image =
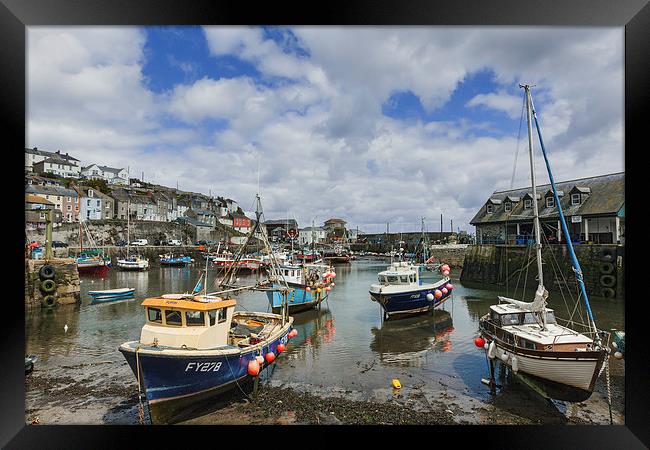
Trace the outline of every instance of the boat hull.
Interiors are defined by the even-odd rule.
[[[78,263],[78,273],[82,274],[103,275],[107,273],[110,267],[103,263],[98,264],[92,263]]]
[[[602,370],[604,361],[607,354],[603,351],[576,352],[572,351],[550,351],[526,349],[514,346],[498,339],[481,327],[481,334],[488,341],[495,340],[496,348],[494,360],[506,365],[512,369],[514,357],[517,362],[517,373],[527,375],[545,382],[549,396],[555,399],[576,402],[584,401],[590,396],[594,389],[596,381]]]
[[[293,314],[297,313],[318,307],[328,296],[330,294],[323,289],[320,294],[314,291],[308,292],[305,290],[306,286],[290,283],[288,283],[289,287],[293,289],[289,294],[288,310],[289,314]],[[267,291],[267,296],[272,306],[272,311],[277,314],[281,313],[282,307],[282,296],[280,292],[274,291]],[[273,285],[274,289],[280,286],[278,285]]]
[[[140,262],[126,261],[122,261],[118,260],[117,266],[120,270],[129,271],[135,271],[146,270],[149,266],[148,262]]]
[[[185,266],[191,262],[191,258],[187,257],[188,258],[174,258],[162,259],[161,257],[160,264],[162,266],[171,266],[180,267]]]
[[[247,372],[249,362],[257,356],[272,352],[278,355],[277,346],[282,343],[286,345],[293,320],[291,318],[278,333],[257,345],[242,349],[231,346],[210,350],[177,349],[172,353],[167,354],[156,347],[140,346],[137,341],[128,342],[119,347],[140,385],[148,404],[152,423],[173,423],[187,407],[196,401],[214,396],[231,389],[242,383],[253,379]],[[264,368],[270,364],[264,361]]]
[[[373,301],[377,301],[381,306],[388,318],[396,318],[400,317],[426,313],[442,304],[452,296],[451,290],[438,299],[434,296],[433,300],[428,300],[426,295],[430,294],[434,295],[435,290],[441,286],[435,286],[427,288],[410,290],[411,291],[396,293],[381,293],[369,292]]]

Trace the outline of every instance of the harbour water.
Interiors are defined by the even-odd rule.
[[[503,423],[565,423],[573,418],[576,423],[609,423],[604,373],[599,379],[596,391],[589,400],[580,404],[551,403],[511,376],[504,374],[497,394],[493,396],[480,380],[489,376],[485,353],[474,346],[473,339],[478,333],[478,320],[506,289],[461,285],[457,273],[452,273],[453,297],[432,314],[383,322],[379,305],[369,299],[368,287],[389,262],[381,259],[360,259],[336,267],[336,286],[321,309],[296,314],[294,325],[299,333],[273,366],[272,373],[264,373],[264,385],[287,388],[324,397],[344,397],[349,400],[383,402],[419,396],[413,407],[430,402],[444,402],[460,423],[494,423],[498,416]],[[123,341],[139,339],[144,316],[140,303],[144,298],[161,294],[191,291],[200,275],[201,264],[189,267],[151,267],[147,272],[122,272],[113,268],[104,279],[82,275],[81,304],[26,312],[26,353],[38,356],[34,372],[26,377],[26,421],[42,423],[93,424],[138,424],[137,382],[117,348]],[[591,298],[591,306],[598,325],[603,329],[624,329],[624,305],[622,300]],[[610,359],[614,423],[624,423],[624,361]],[[136,287],[135,299],[92,305],[88,290]],[[264,292],[248,292],[239,296],[237,309],[263,311],[270,309]],[[566,317],[566,307],[561,295],[550,293],[549,304],[559,317]],[[425,272],[424,282],[436,280],[439,274]],[[390,385],[393,378],[400,379],[402,387],[399,391]]]

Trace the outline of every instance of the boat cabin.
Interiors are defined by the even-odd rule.
[[[141,332],[140,343],[148,345],[156,345],[180,348],[185,347],[199,349],[207,349],[230,344],[228,341],[230,328],[236,304],[236,300],[201,295],[167,294],[160,297],[146,298],[141,305],[145,307],[145,317],[146,321]]]
[[[391,285],[418,285],[420,284],[418,267],[406,262],[392,263],[385,271],[379,272],[378,277],[379,283],[384,286]]]
[[[542,330],[533,312],[522,309],[514,304],[490,305],[489,319],[485,323],[486,330],[507,344],[517,347],[535,350],[554,351],[592,351],[593,340],[584,335],[573,330],[557,324],[554,311],[546,307],[546,330]]]
[[[313,285],[318,282],[323,280],[323,275],[329,267],[325,265],[319,264],[289,265],[288,264],[279,266],[279,273],[287,283],[303,285]]]

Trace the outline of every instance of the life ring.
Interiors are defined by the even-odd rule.
[[[56,304],[56,298],[55,296],[50,294],[43,297],[42,302],[41,300],[42,307],[49,308],[54,307]]]
[[[45,264],[40,268],[39,273],[39,278],[42,280],[54,279],[55,275],[55,270],[53,266],[49,264]]]
[[[601,286],[608,287],[614,287],[616,284],[616,277],[615,277],[611,275],[602,275],[600,278],[600,282]]]
[[[47,280],[42,281],[40,285],[40,290],[45,293],[50,294],[55,292],[57,288],[55,281],[51,279],[47,279]]]
[[[611,274],[614,272],[615,268],[613,263],[609,262],[602,262],[600,265],[600,272],[603,274]]]
[[[602,297],[608,298],[612,298],[615,297],[616,293],[615,290],[609,287],[604,287],[603,289],[602,287],[601,293]]]
[[[602,252],[601,259],[601,261],[607,262],[611,262],[613,259],[613,254],[612,250],[608,249],[604,249]]]

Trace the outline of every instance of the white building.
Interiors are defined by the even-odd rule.
[[[103,218],[103,198],[97,195],[95,190],[91,188],[82,187],[83,196],[81,197],[80,206],[80,217],[84,220],[99,220]]]
[[[67,162],[79,166],[79,160],[71,156],[67,153],[63,154],[59,151],[51,152],[40,150],[36,147],[32,148],[34,149],[25,148],[25,171],[33,171],[33,165],[46,159],[56,157],[66,160]]]
[[[35,173],[49,173],[69,178],[80,178],[81,168],[72,161],[68,159],[61,158],[57,156],[54,156],[43,160],[33,164],[32,169]]]
[[[105,179],[109,184],[122,185],[129,185],[129,176],[127,170],[123,168],[113,168],[106,166],[101,166],[93,163],[92,165],[85,167],[81,170],[81,174],[86,178],[91,179]]]
[[[324,243],[327,235],[326,230],[322,227],[306,227],[299,230],[298,241],[300,245],[311,245],[314,241],[317,243]]]

